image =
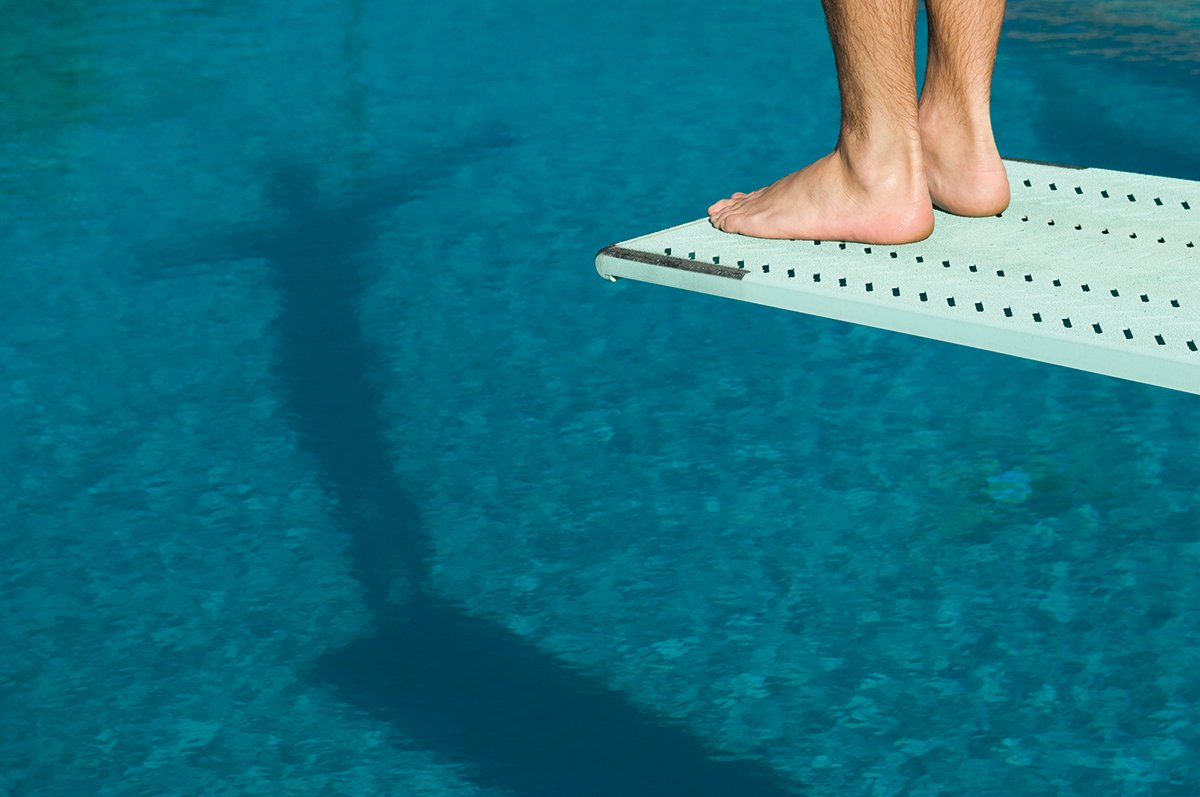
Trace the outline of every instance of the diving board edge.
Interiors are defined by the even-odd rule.
[[[1065,338],[1049,338],[977,319],[949,324],[945,320],[899,306],[865,305],[861,302],[743,279],[744,270],[613,245],[600,250],[596,256],[596,271],[611,282],[623,278],[753,303],[945,342],[1200,395],[1200,369],[1180,367],[1178,361],[1156,356]]]

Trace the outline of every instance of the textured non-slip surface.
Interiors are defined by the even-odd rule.
[[[606,248],[596,258],[601,276],[642,280],[874,326],[1200,394],[1200,183],[1099,169],[1082,169],[1012,160],[1006,162],[1014,195],[1009,209],[995,217],[969,219],[938,212],[935,232],[927,240],[903,246],[871,245],[833,241],[769,241],[721,233],[704,219]]]

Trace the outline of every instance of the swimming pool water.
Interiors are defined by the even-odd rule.
[[[848,325],[595,277],[591,256],[601,245],[700,216],[711,199],[766,182],[825,152],[836,136],[836,83],[817,4],[668,2],[407,4],[194,0],[0,4],[0,373],[0,795],[316,794],[329,795],[1194,795],[1200,788],[1200,586],[1200,407],[1195,397]],[[1200,179],[1200,3],[1012,1],[993,90],[997,140],[1008,155]]]

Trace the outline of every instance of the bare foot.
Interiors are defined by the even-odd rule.
[[[918,156],[870,160],[863,157],[852,170],[840,148],[807,167],[750,194],[735,193],[731,198],[714,203],[708,211],[712,225],[725,232],[763,238],[848,241],[882,244],[895,244],[919,241],[931,235],[934,223],[931,202]]]
[[[972,126],[955,113],[944,113],[922,104],[919,114],[924,160],[929,192],[934,206],[957,215],[979,217],[998,214],[1007,208],[1010,201],[1010,190],[1005,168],[997,150],[989,123]]]

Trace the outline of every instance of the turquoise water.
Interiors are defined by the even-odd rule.
[[[1200,791],[1200,585],[1200,406],[1195,397],[808,317],[595,277],[591,256],[600,246],[699,216],[713,198],[772,179],[827,150],[836,133],[836,84],[817,6],[765,1],[754,9],[697,2],[395,4],[207,0],[91,3],[0,2],[0,373],[0,795],[318,794],[323,795],[1193,795]],[[1011,155],[1200,179],[1200,4],[1013,2],[993,92],[998,142]]]

